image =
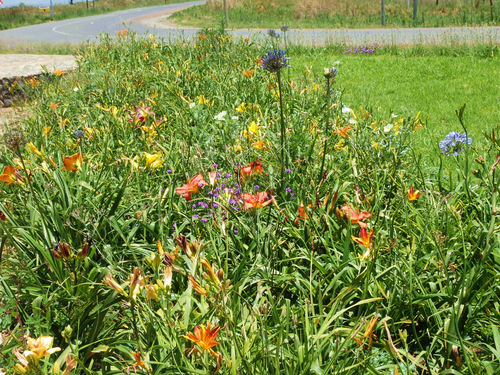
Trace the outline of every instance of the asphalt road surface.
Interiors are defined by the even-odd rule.
[[[0,43],[8,45],[23,43],[78,43],[86,41],[96,41],[101,33],[116,35],[116,31],[129,27],[134,31],[140,34],[150,33],[159,36],[165,37],[168,42],[195,35],[198,29],[168,27],[157,22],[152,26],[151,20],[158,20],[179,7],[199,5],[206,1],[202,0],[178,4],[173,4],[151,7],[125,10],[107,14],[53,22],[7,30],[0,31]],[[456,42],[491,41],[500,44],[500,27],[445,28],[373,29],[327,29],[290,30],[287,34],[287,42],[292,43],[298,43],[322,45],[331,43],[374,44],[399,44],[430,43],[446,41]],[[236,36],[251,37],[257,34],[264,34],[265,30],[240,30],[229,31]],[[282,25],[272,25],[278,28]]]

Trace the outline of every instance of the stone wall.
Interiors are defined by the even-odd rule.
[[[15,102],[20,100],[24,101],[26,97],[23,87],[27,84],[29,85],[29,80],[39,81],[40,76],[46,76],[43,74],[39,74],[26,77],[16,77],[0,78],[0,108],[11,107]]]

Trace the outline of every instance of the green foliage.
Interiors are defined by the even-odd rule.
[[[232,39],[222,29],[201,31],[194,41],[170,44],[153,37],[140,37],[131,31],[118,37],[102,36],[99,44],[85,46],[79,51],[77,71],[28,86],[34,114],[22,125],[28,144],[1,152],[0,167],[14,166],[18,173],[1,175],[0,209],[4,215],[2,243],[14,247],[2,253],[1,305],[2,327],[10,332],[0,350],[3,367],[10,373],[19,362],[11,350],[27,347],[22,336],[52,336],[60,350],[17,372],[52,373],[59,368],[71,373],[114,374],[133,371],[141,373],[278,373],[289,374],[480,373],[495,374],[500,367],[499,239],[497,229],[498,129],[490,130],[454,158],[434,153],[442,168],[431,167],[415,141],[426,125],[419,116],[377,115],[366,109],[350,110],[335,78],[306,72],[292,76],[282,69],[280,91],[277,75],[258,67],[267,50],[252,41]],[[468,132],[466,118],[461,110],[455,126]],[[424,193],[413,200],[410,191]]]

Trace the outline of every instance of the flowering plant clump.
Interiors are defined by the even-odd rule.
[[[287,62],[290,58],[285,57],[286,51],[274,49],[275,50],[270,51],[262,58],[260,62],[260,66],[270,72],[276,72],[280,71],[283,67],[290,67]]]
[[[346,51],[343,52],[352,54],[363,53],[373,54],[376,50],[381,48],[375,42],[375,44],[368,46],[364,45],[359,47],[357,46],[356,46],[353,48],[347,48]]]
[[[447,156],[456,156],[468,146],[472,143],[472,139],[467,137],[465,133],[463,134],[456,132],[451,132],[446,135],[445,140],[440,142],[439,146],[441,149],[443,154]]]

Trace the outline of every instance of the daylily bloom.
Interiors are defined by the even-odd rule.
[[[220,327],[218,326],[212,329],[210,321],[208,322],[206,328],[204,325],[196,326],[194,329],[194,334],[190,332],[187,337],[186,335],[181,336],[191,341],[203,349],[208,351],[215,357],[220,357],[211,348],[221,343],[216,341],[217,337]],[[198,351],[194,347],[191,352],[195,350]]]
[[[55,71],[54,69],[54,74],[55,74],[60,77],[61,76],[66,73],[67,73],[66,71],[58,69],[56,69]]]
[[[145,107],[143,108],[135,107],[135,115],[133,111],[128,111],[133,114],[133,117],[128,120],[130,123],[134,123],[136,124],[145,122],[148,116],[154,116],[155,114],[151,109],[150,111],[151,107]]]
[[[135,301],[136,297],[140,292],[141,288],[145,287],[145,282],[140,270],[138,268],[134,268],[133,272],[130,276],[130,283],[129,298],[133,301]]]
[[[350,137],[349,136],[348,132],[352,131],[352,127],[353,126],[349,125],[345,127],[338,128],[334,131],[333,132],[333,133],[338,134],[343,137],[346,138]]]
[[[346,204],[345,203],[339,211],[338,211],[340,215],[344,215],[350,220],[352,224],[357,224],[362,228],[366,228],[367,224],[361,221],[362,220],[367,219],[371,217],[371,213],[364,211],[365,212],[360,212],[357,210],[355,210],[351,207]]]
[[[249,78],[251,77],[254,71],[251,69],[248,70],[242,73],[245,76]]]
[[[360,231],[360,237],[351,236],[352,239],[357,243],[369,249],[370,249],[373,245],[371,241],[374,234],[374,230],[372,229],[368,234],[365,227],[362,227]]]
[[[58,347],[52,348],[53,337],[47,336],[42,336],[36,339],[27,336],[27,342],[30,349],[24,352],[24,357],[30,362],[37,365],[40,359],[61,350],[62,349]]]
[[[191,199],[191,193],[198,193],[200,187],[209,185],[204,181],[202,173],[199,174],[195,176],[185,184],[182,187],[176,188],[176,193],[184,196],[184,198],[188,201],[192,200]]]
[[[31,142],[30,141],[27,145],[31,150],[33,153],[41,157],[43,156],[42,154],[35,145]]]
[[[121,285],[117,283],[111,274],[112,273],[109,273],[104,277],[103,282],[103,283],[109,286],[118,293],[124,296],[126,296],[126,294],[124,290]]]
[[[136,362],[136,363],[127,368],[128,369],[134,369],[134,373],[136,367],[140,367],[144,368],[147,372],[151,373],[151,369],[148,368],[146,364],[142,361],[139,348],[138,350],[137,348],[136,352],[131,351],[130,353],[131,353],[134,358]]]
[[[17,169],[9,165],[4,168],[3,172],[0,176],[0,181],[6,182],[9,186],[13,183],[20,183],[22,179],[22,177]]]
[[[146,167],[153,169],[159,168],[163,166],[164,160],[161,159],[162,155],[161,151],[154,154],[151,154],[144,152],[144,154],[146,161]]]
[[[76,172],[76,171],[80,170],[81,167],[83,162],[83,154],[81,153],[76,153],[71,156],[67,157],[64,157],[63,161],[64,163],[64,167],[62,167],[63,170]]]
[[[261,191],[254,195],[250,193],[245,193],[241,194],[241,197],[245,203],[244,208],[245,209],[255,208],[259,208],[264,207],[270,204],[272,201],[271,199],[267,200],[268,196],[267,192],[263,191]]]
[[[5,214],[0,210],[0,220],[3,221],[8,221],[8,220]]]
[[[265,172],[262,167],[262,162],[260,161],[254,161],[247,166],[240,169],[240,173],[242,177],[246,178],[258,173],[265,173]]]
[[[410,190],[408,192],[408,200],[411,201],[417,200],[419,196],[423,195],[424,193],[419,192],[419,190],[414,190],[413,186],[410,186]]]
[[[309,218],[305,210],[305,207],[302,201],[299,206],[298,211],[299,216],[297,218],[294,222],[295,225],[299,225],[299,221],[302,220],[307,219]]]
[[[207,295],[208,293],[206,289],[201,286],[191,274],[187,276],[189,277],[188,278],[191,283],[192,288],[199,294],[202,295]]]

